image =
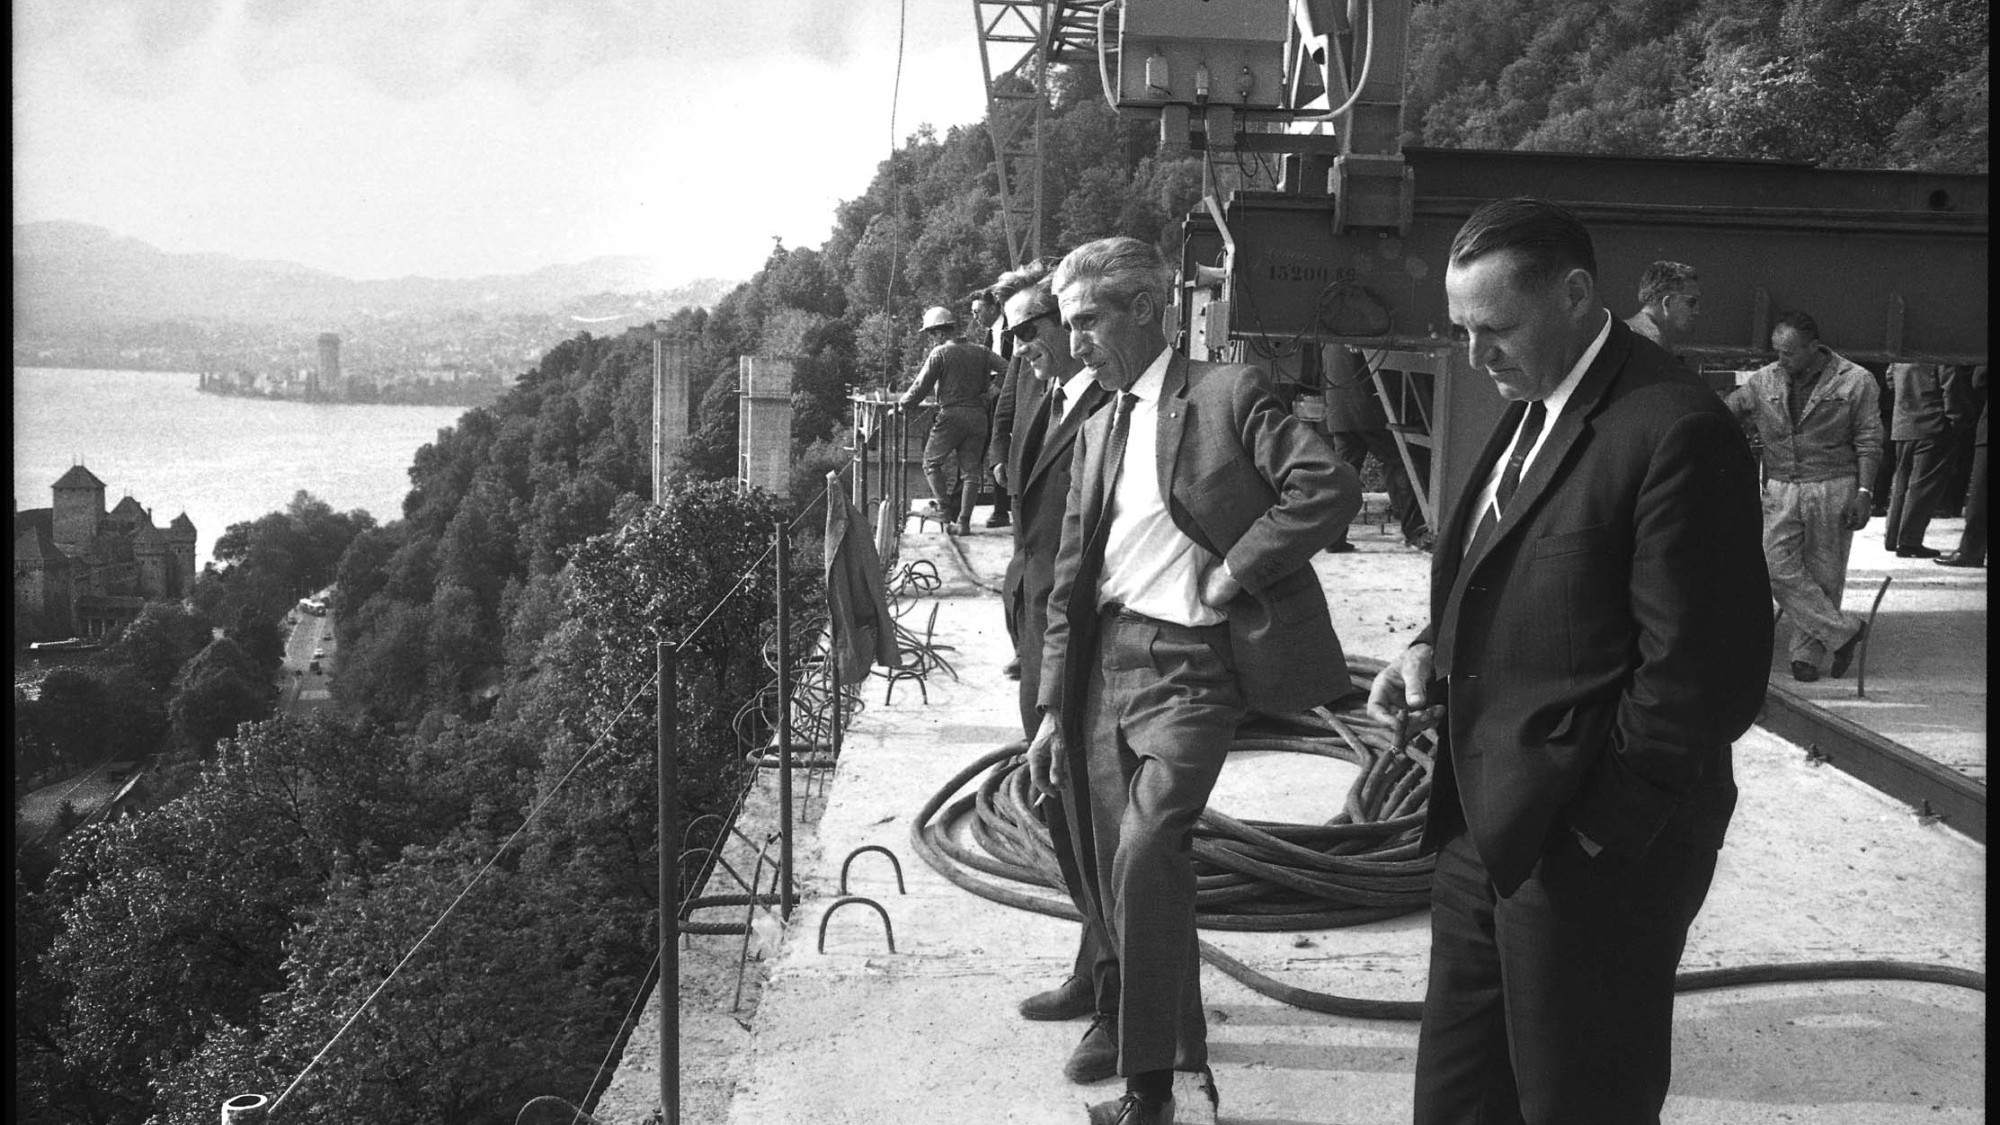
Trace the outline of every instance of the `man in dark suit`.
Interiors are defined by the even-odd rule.
[[[997,495],[1013,495],[1017,483],[1009,479],[1008,464],[1016,460],[1035,406],[1047,392],[1046,383],[1016,350],[1004,314],[1004,303],[1022,288],[1033,283],[1027,278],[1043,279],[1054,262],[1044,259],[1005,273],[983,293],[991,295],[998,308],[992,330],[992,350],[1008,362],[994,405],[986,457]],[[1003,616],[1010,643],[1019,651],[1021,639],[1015,598],[1003,597]],[[1018,655],[1007,663],[1004,674],[1018,680],[1022,670]],[[993,526],[1007,526],[1012,519]]]
[[[994,475],[1016,493],[1015,547],[1003,582],[1002,595],[1016,629],[1020,711],[1025,736],[1033,736],[1041,720],[1038,704],[1047,607],[1069,486],[1072,449],[1084,419],[1105,402],[1107,394],[1072,354],[1048,278],[1051,263],[1037,263],[1003,275],[995,288],[1006,294],[1004,312],[1015,361],[1009,378],[1036,391],[1022,400],[1006,447],[994,464]],[[1084,1035],[1065,1067],[1066,1076],[1077,1082],[1094,1082],[1113,1075],[1117,1049],[1102,1029],[1116,1013],[1116,994],[1098,995],[1095,968],[1102,945],[1086,919],[1072,973],[1061,985],[1022,1000],[1020,1014],[1034,1020],[1063,1020],[1102,1014]],[[1066,885],[1073,890],[1082,885],[1059,806],[1043,805]],[[1079,912],[1087,914],[1087,902],[1072,893]]]
[[[1310,559],[1339,533],[1361,506],[1360,480],[1317,433],[1287,412],[1258,368],[1191,362],[1169,350],[1162,325],[1172,276],[1156,249],[1132,238],[1112,238],[1080,246],[1060,263],[1051,280],[1075,355],[1115,399],[1088,419],[1079,433],[1050,597],[1039,700],[1041,720],[1028,756],[1037,791],[1060,800],[1093,924],[1108,942],[1096,970],[1119,1009],[1101,1028],[1116,1048],[1116,1071],[1128,1079],[1125,1097],[1089,1108],[1092,1125],[1142,1125],[1173,1120],[1175,1072],[1191,1076],[1182,1097],[1213,1100],[1200,993],[1190,838],[1246,710],[1294,711],[1332,700],[1348,691],[1345,661]]]
[[[1449,311],[1471,357],[1511,402],[1444,523],[1434,552],[1430,626],[1375,679],[1368,709],[1380,719],[1442,725],[1424,845],[1436,850],[1430,971],[1416,1066],[1416,1122],[1656,1122],[1669,1085],[1673,982],[1688,927],[1706,896],[1735,796],[1729,746],[1753,721],[1764,694],[1772,635],[1755,466],[1743,434],[1721,402],[1656,346],[1609,316],[1598,299],[1591,239],[1569,210],[1542,200],[1512,199],[1482,205],[1456,236],[1445,280]]]

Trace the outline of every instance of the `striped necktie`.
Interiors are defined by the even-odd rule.
[[[1538,400],[1530,404],[1495,492],[1494,503],[1486,507],[1472,537],[1468,541],[1468,554],[1495,526],[1518,489],[1525,461],[1532,450],[1544,426],[1547,414],[1545,402]]]
[[[1122,469],[1130,426],[1131,411],[1139,398],[1128,391],[1119,396],[1101,470],[1100,487],[1099,521],[1088,542],[1084,556],[1085,565],[1093,567],[1100,575],[1111,522],[1111,508]]]

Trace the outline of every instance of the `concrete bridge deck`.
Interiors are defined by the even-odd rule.
[[[738,937],[694,937],[682,992],[684,1120],[752,1125],[926,1121],[1081,1122],[1083,1103],[1116,1095],[1117,1082],[1077,1088],[1059,1073],[1082,1025],[1029,1023],[1013,1014],[1016,1000],[1066,975],[1075,925],[1002,906],[959,889],[923,864],[908,845],[912,817],[962,765],[1018,734],[999,606],[953,564],[943,536],[922,532],[905,538],[905,552],[934,558],[945,578],[936,625],[961,678],[931,682],[928,705],[906,687],[885,707],[881,680],[871,680],[838,769],[799,839],[801,907],[752,971],[751,1002],[735,1016],[727,1012]],[[1736,747],[1741,801],[1708,905],[1692,933],[1684,969],[1837,959],[1901,959],[1985,970],[1985,848],[1833,769],[1812,765],[1801,748],[1754,728]],[[1852,982],[1772,985],[1685,995],[1678,1004],[1671,1122],[1877,1124],[1985,1120],[1985,995],[1928,983]],[[1338,1018],[1280,1005],[1209,969],[1203,978],[1223,1122],[1251,1125],[1351,1125],[1409,1120],[1415,1024]],[[1968,770],[1984,771],[1984,575],[1872,554],[1857,543],[1851,600],[1874,595],[1870,572],[1895,572],[1870,656],[1868,702],[1856,707],[1833,698],[1853,680],[1824,682],[1829,700],[1863,721],[1906,733]],[[1232,955],[1291,984],[1358,997],[1421,998],[1429,925],[1423,913],[1362,927],[1297,934],[1205,934]],[[1358,655],[1387,657],[1421,621],[1425,560],[1387,532],[1356,528],[1359,552],[1317,560],[1345,644]],[[1290,755],[1232,756],[1214,803],[1235,816],[1307,821],[1333,814],[1353,767]],[[657,1104],[657,1006],[635,1032],[597,1119],[637,1125]],[[814,945],[845,855],[871,843],[900,855],[909,893],[901,896],[879,855],[857,862],[848,890],[877,898],[894,918],[896,953],[888,953],[877,918],[852,907],[832,919],[823,954]],[[960,542],[973,573],[993,582],[1005,561],[1006,533],[987,531]]]

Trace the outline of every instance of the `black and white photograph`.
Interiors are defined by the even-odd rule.
[[[1780,1125],[1969,1125],[1986,1120],[1990,6],[1975,0],[667,0],[19,0],[13,6],[13,1118],[27,1125]]]

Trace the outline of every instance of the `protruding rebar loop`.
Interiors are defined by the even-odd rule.
[[[884,925],[889,952],[896,952],[893,933],[893,927],[888,912],[878,902],[866,897],[844,895],[833,900],[828,906],[822,917],[819,929],[817,948],[819,953],[824,953],[824,944],[828,923],[833,915],[840,907],[853,903],[865,904],[875,910],[881,918]]]
[[[848,893],[847,883],[850,865],[861,854],[873,852],[886,856],[893,866],[899,894],[907,894],[903,874],[898,857],[889,849],[880,845],[863,845],[852,850],[842,862],[839,887],[839,894],[844,895]]]
[[[565,1125],[605,1125],[601,1120],[583,1111],[581,1107],[562,1098],[551,1095],[542,1095],[529,1100],[517,1114],[514,1125],[522,1125],[530,1110],[542,1105],[553,1105],[558,1107]],[[655,1110],[655,1115],[648,1120],[657,1122],[662,1119]],[[543,1119],[552,1121],[557,1119],[553,1114]]]
[[[234,1095],[223,1103],[220,1110],[221,1125],[260,1125],[266,1119],[270,1098],[260,1093]]]
[[[941,579],[934,563],[927,559],[917,559],[893,569],[886,584],[886,594],[895,603],[891,611],[900,616],[910,608],[907,598],[914,596],[924,596],[935,592],[941,585]]]

